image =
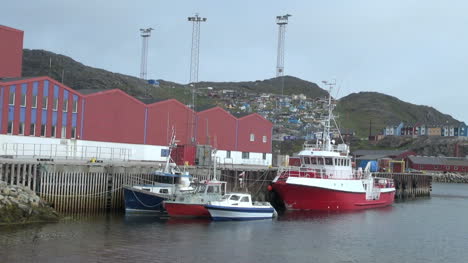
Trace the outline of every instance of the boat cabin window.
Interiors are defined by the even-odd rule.
[[[142,190],[147,191],[152,191],[148,188],[142,188]]]
[[[333,165],[333,163],[332,158],[325,158],[325,164],[328,165]]]
[[[230,196],[231,195],[225,195],[220,199],[223,200],[228,200]]]
[[[245,196],[241,198],[240,202],[249,202],[249,197],[247,196]]]
[[[324,162],[323,158],[318,158],[317,160],[317,164],[322,165],[324,164]]]
[[[313,157],[311,159],[311,164],[315,165],[316,163],[317,165],[317,158]]]
[[[159,193],[166,194],[168,194],[168,189],[160,189]]]
[[[207,193],[219,193],[219,186],[208,186]]]
[[[303,160],[305,164],[310,164],[310,158],[308,157],[304,157]]]
[[[230,200],[237,201],[240,199],[240,196],[236,195],[232,195],[230,198]]]
[[[198,185],[198,192],[200,193],[204,193],[206,188],[206,185],[202,184]]]

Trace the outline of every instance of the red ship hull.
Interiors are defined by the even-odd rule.
[[[381,192],[379,200],[366,200],[366,192],[353,192],[339,191],[331,189],[315,187],[300,185],[288,184],[284,182],[277,182],[272,185],[274,191],[279,194],[285,205],[288,210],[304,210],[327,211],[348,211],[382,207],[391,205],[394,201],[395,191],[385,192]]]
[[[177,203],[171,202],[169,203],[165,203],[164,206],[169,216],[174,217],[190,217],[205,218],[209,218],[210,216],[209,212],[208,211],[204,206],[204,204],[198,203],[191,204],[187,203]]]

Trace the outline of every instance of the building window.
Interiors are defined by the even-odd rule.
[[[252,143],[255,139],[255,136],[252,132],[250,135],[250,140]]]
[[[263,160],[267,160],[266,159],[267,154],[265,153],[263,153]]]
[[[37,108],[37,95],[33,95],[32,98],[32,106],[30,107],[34,108]]]
[[[41,126],[41,136],[44,137],[46,136],[46,126],[47,125],[43,124]]]
[[[68,110],[68,100],[64,100],[63,103],[63,112],[67,112]]]
[[[56,126],[51,126],[51,137],[56,137]]]
[[[262,139],[263,143],[265,143],[267,142],[267,136],[263,136],[263,141]]]
[[[25,128],[24,123],[19,123],[19,129],[18,134],[20,135],[24,135],[24,126]]]
[[[76,127],[72,127],[71,134],[71,138],[75,139],[76,137]]]
[[[77,113],[78,111],[78,101],[77,100],[73,100],[73,113]]]
[[[227,151],[226,154],[226,158],[231,158],[231,151]]]
[[[42,110],[43,109],[47,109],[48,105],[48,96],[43,96]]]
[[[242,159],[249,159],[249,152],[242,152]]]
[[[12,134],[13,132],[13,121],[8,121],[7,134]]]
[[[14,92],[10,92],[9,95],[9,105],[14,105],[15,101],[15,94]]]
[[[20,106],[25,107],[26,107],[26,94],[21,94],[21,102]]]
[[[58,107],[58,98],[54,98],[53,103],[53,110],[56,111],[57,111]]]
[[[31,123],[30,128],[30,134],[31,136],[35,136],[35,129],[36,127],[34,123]]]
[[[62,126],[61,131],[61,138],[66,138],[66,126]]]

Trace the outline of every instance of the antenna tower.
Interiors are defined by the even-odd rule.
[[[148,47],[148,42],[149,38],[151,35],[151,31],[155,29],[151,28],[147,28],[145,29],[140,29],[142,40],[142,52],[141,59],[140,74],[140,78],[146,80],[147,78],[147,67]]]

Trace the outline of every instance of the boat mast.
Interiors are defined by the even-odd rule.
[[[213,181],[216,181],[217,180],[217,176],[216,174],[217,170],[215,169],[217,169],[217,165],[216,154],[217,150],[215,149],[212,150],[213,154],[213,170],[214,168],[213,173]]]
[[[171,139],[169,143],[168,155],[166,160],[166,164],[164,170],[165,173],[170,173],[170,166],[171,154],[172,150],[175,146],[175,139],[176,135],[175,134],[175,130],[173,126],[172,128],[172,132]]]
[[[322,81],[325,85],[329,86],[328,94],[329,92],[328,101],[328,112],[324,127],[324,133],[322,137],[323,138],[324,138],[323,146],[325,151],[329,151],[332,149],[331,148],[330,128],[332,115],[332,110],[331,95],[333,87],[335,83],[336,82],[330,83],[326,81]]]

